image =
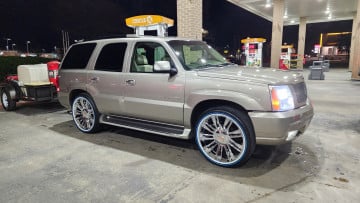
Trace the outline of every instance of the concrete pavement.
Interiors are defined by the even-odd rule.
[[[91,135],[80,133],[74,125],[69,114],[57,103],[21,103],[15,112],[5,112],[0,108],[0,202],[360,202],[360,165],[360,81],[350,81],[350,73],[345,69],[333,69],[325,74],[325,80],[307,80],[308,91],[315,109],[315,116],[307,132],[292,143],[276,147],[260,147],[258,152],[247,164],[240,168],[230,169],[214,166],[203,158],[192,142],[162,137],[155,135],[112,127],[108,128],[100,133]],[[309,71],[305,70],[303,75],[307,77]]]

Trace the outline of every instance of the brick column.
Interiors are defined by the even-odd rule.
[[[357,3],[357,13],[353,23],[352,32],[351,48],[349,65],[352,72],[352,74],[351,79],[356,80],[360,80],[360,78],[358,75],[358,74],[360,70],[360,25],[360,0],[358,0]]]
[[[353,17],[352,32],[351,42],[350,47],[350,51],[349,55],[350,53],[349,62],[349,70],[351,73],[354,62],[354,51],[356,38],[355,34],[356,24],[356,12]]]
[[[284,0],[273,0],[273,6],[274,4],[273,13],[272,30],[271,51],[271,67],[274,68],[279,68],[279,62],[281,51],[282,40],[283,34],[283,26],[284,6]]]
[[[177,36],[182,37],[202,40],[202,0],[177,0]]]
[[[301,17],[300,19],[299,30],[298,48],[297,55],[298,53],[298,58],[297,65],[298,69],[303,69],[303,62],[305,50],[305,46],[306,32],[306,19],[305,17]]]

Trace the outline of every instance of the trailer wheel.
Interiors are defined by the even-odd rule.
[[[9,90],[7,88],[3,88],[1,91],[1,102],[4,109],[4,110],[9,111],[13,111],[16,107],[16,101],[12,99],[11,98]]]

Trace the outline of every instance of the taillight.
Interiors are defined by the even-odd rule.
[[[54,71],[48,71],[49,77],[50,78],[54,78]]]

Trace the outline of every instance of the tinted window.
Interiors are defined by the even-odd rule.
[[[120,72],[122,71],[123,63],[127,45],[127,43],[116,43],[112,44],[109,44],[104,46],[100,53],[95,66],[95,70],[112,71]]]
[[[86,43],[88,44],[83,44],[75,45],[69,50],[61,66],[62,69],[82,69],[86,68],[86,66],[96,45],[96,43]]]

